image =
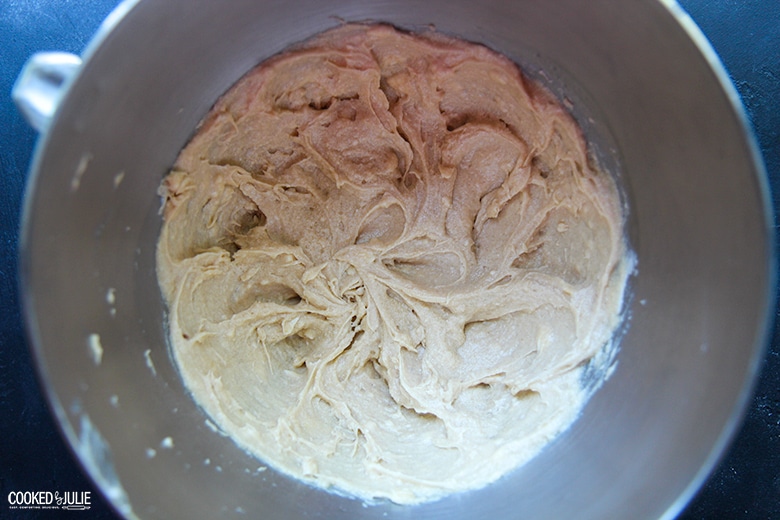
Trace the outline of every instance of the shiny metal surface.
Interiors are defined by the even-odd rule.
[[[383,1],[370,3],[327,0],[199,2],[197,8],[185,0],[141,0],[123,4],[99,33],[37,150],[25,207],[20,263],[28,327],[48,397],[74,451],[115,507],[128,517],[171,518],[259,517],[264,518],[673,518],[704,478],[739,422],[764,345],[774,282],[773,243],[764,174],[735,95],[713,53],[672,2],[603,0],[450,2]],[[619,173],[629,208],[629,235],[639,261],[633,282],[630,315],[615,373],[589,403],[577,423],[530,464],[487,488],[418,507],[371,505],[320,491],[276,474],[212,430],[182,386],[167,351],[162,306],[154,271],[154,247],[160,223],[156,188],[181,147],[217,96],[255,63],[312,34],[337,24],[342,20],[383,20],[411,29],[434,25],[440,31],[485,43],[518,61],[533,75],[570,100],[601,161]],[[98,336],[102,354],[97,356],[93,334]]]

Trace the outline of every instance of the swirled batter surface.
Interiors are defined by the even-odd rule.
[[[487,484],[528,460],[575,419],[587,396],[580,379],[585,364],[609,345],[618,320],[627,272],[620,201],[612,178],[590,165],[581,134],[571,117],[544,90],[525,79],[513,63],[484,47],[435,35],[411,35],[386,26],[344,25],[264,63],[249,73],[217,102],[162,184],[164,224],[158,246],[158,277],[168,305],[173,352],[186,385],[213,420],[242,446],[287,474],[365,498],[384,497],[399,503],[415,503]]]

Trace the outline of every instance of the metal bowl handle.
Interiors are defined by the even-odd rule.
[[[81,67],[82,61],[80,57],[74,54],[63,52],[40,52],[31,56],[24,65],[12,89],[12,97],[18,108],[29,124],[39,132],[44,132],[48,127],[55,113],[71,79]]]

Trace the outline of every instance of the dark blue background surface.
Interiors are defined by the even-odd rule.
[[[0,0],[0,247],[4,248],[0,260],[0,518],[15,517],[6,502],[9,491],[51,490],[70,491],[92,491],[92,507],[88,513],[71,512],[68,516],[87,518],[115,518],[113,512],[81,470],[61,438],[43,398],[27,346],[19,308],[16,261],[17,237],[23,192],[36,135],[17,113],[10,100],[11,86],[27,56],[38,50],[81,51],[117,0]],[[773,192],[773,202],[776,209],[780,192],[780,0],[679,0],[683,7],[692,15],[719,54],[742,98],[760,144]],[[685,519],[757,519],[780,518],[780,337],[776,325],[752,403],[740,432],[712,476],[680,518]],[[54,518],[51,511],[28,511],[19,518]]]

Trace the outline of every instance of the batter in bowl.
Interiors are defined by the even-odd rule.
[[[514,63],[484,47],[434,34],[410,35],[387,26],[346,24],[258,65],[217,102],[162,184],[164,223],[158,245],[158,279],[168,306],[172,352],[187,388],[215,423],[245,449],[290,476],[365,499],[384,498],[406,505],[484,486],[527,461],[575,420],[589,394],[582,381],[584,366],[611,349],[631,262],[625,246],[621,205],[614,180],[589,162],[585,142],[574,121],[545,90],[524,78]]]

